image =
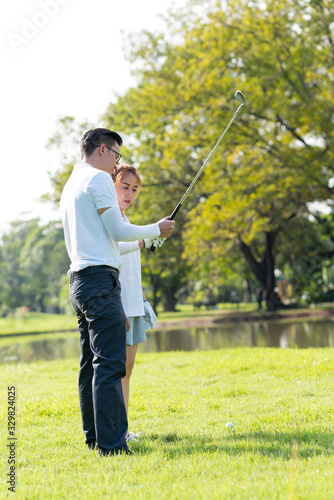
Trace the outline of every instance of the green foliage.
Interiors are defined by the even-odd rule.
[[[237,0],[222,8],[218,2],[189,2],[196,8],[172,15],[169,20],[167,35],[144,33],[131,44],[129,57],[138,67],[139,85],[109,107],[105,117],[108,125],[122,131],[129,146],[129,156],[141,166],[147,191],[142,194],[144,204],[154,213],[171,212],[229,120],[237,105],[232,96],[237,87],[246,95],[247,106],[226,137],[224,147],[219,148],[177,219],[178,231],[173,238],[181,236],[185,245],[183,259],[200,275],[206,274],[212,282],[219,273],[228,273],[231,268],[237,272],[245,249],[253,272],[262,284],[268,282],[273,290],[275,257],[281,251],[276,237],[283,229],[287,232],[292,220],[307,221],[309,202],[333,199],[329,182],[333,174],[333,53],[332,28],[334,9],[329,2],[286,1],[257,4]],[[260,261],[269,258],[271,264],[265,269]],[[284,240],[279,241],[284,252]]]
[[[33,219],[29,221],[16,221],[12,222],[10,231],[6,234],[2,236],[1,249],[1,264],[0,268],[1,276],[0,284],[1,296],[1,303],[6,305],[10,309],[21,306],[27,305],[23,291],[25,277],[20,265],[20,256],[24,243],[31,232],[34,232],[38,226],[39,219]]]
[[[155,305],[161,295],[167,309],[173,309],[178,291],[185,287],[193,294],[199,280],[209,289],[214,282],[219,287],[250,279],[250,272],[265,291],[270,300],[276,286],[274,272],[276,264],[284,265],[283,258],[291,247],[290,235],[295,227],[308,226],[310,203],[317,201],[333,206],[333,117],[334,111],[333,80],[334,43],[333,39],[334,7],[330,1],[286,0],[270,0],[265,3],[236,0],[226,3],[214,1],[201,2],[193,0],[183,9],[168,14],[164,33],[143,32],[128,40],[127,54],[139,83],[109,105],[104,117],[105,125],[118,131],[124,138],[124,158],[139,168],[143,179],[143,187],[138,206],[138,222],[147,223],[171,213],[231,118],[238,104],[233,96],[236,89],[243,90],[247,103],[207,166],[205,171],[178,214],[176,229],[171,239],[153,255],[144,255],[144,279],[153,294]],[[66,168],[55,177],[56,200],[68,172]],[[79,129],[68,116],[62,124],[68,134]],[[61,143],[63,136],[57,136],[56,143]]]
[[[288,229],[284,227],[280,235],[281,241],[280,245],[282,249],[278,259],[277,265],[284,272],[280,279],[287,279],[291,285],[295,295],[303,297],[308,303],[325,302],[333,301],[334,295],[332,290],[334,281],[333,270],[334,242],[334,235],[333,218],[332,214],[325,215],[314,211],[312,218],[303,220],[298,218],[291,222]]]
[[[0,248],[2,259],[0,268],[1,278],[0,290],[1,296],[1,303],[9,310],[13,310],[21,306],[29,307],[32,311],[45,311],[46,307],[52,307],[56,311],[60,311],[58,298],[62,285],[62,277],[67,271],[69,267],[69,262],[64,243],[62,226],[58,221],[48,223],[45,227],[41,225],[39,219],[34,220],[13,222],[9,233],[3,236]]]
[[[58,205],[62,190],[66,182],[72,171],[74,164],[79,161],[80,155],[79,143],[82,136],[87,130],[94,128],[94,126],[88,122],[83,122],[78,124],[74,117],[66,116],[59,119],[57,132],[50,138],[46,147],[60,150],[60,158],[61,164],[55,172],[50,173],[50,180],[53,188],[53,192],[43,195],[43,199],[50,201]]]

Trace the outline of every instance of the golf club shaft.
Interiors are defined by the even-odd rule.
[[[169,218],[173,220],[176,214],[181,207],[186,198],[193,187],[197,181],[199,177],[206,165],[216,148],[225,135],[231,125],[236,117],[239,111],[244,104],[240,104],[234,115],[227,126],[215,145],[214,147],[206,159],[198,172],[191,183],[178,204],[175,208],[173,212]]]
[[[197,181],[199,177],[213,153],[227,132],[242,107],[245,103],[243,95],[240,91],[236,91],[235,95],[240,102],[241,103],[235,112],[232,118],[218,140],[198,172],[177,205],[174,209],[169,219],[173,221],[177,213],[181,207],[184,201],[187,197],[189,193]],[[153,253],[157,248],[152,245],[150,249]]]

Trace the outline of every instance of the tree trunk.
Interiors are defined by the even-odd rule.
[[[44,301],[42,297],[41,296],[38,300],[37,298],[37,302],[36,306],[37,304],[36,310],[37,308],[38,312],[44,313],[45,311]]]
[[[162,291],[162,298],[163,308],[164,312],[172,311],[176,311],[176,308],[177,300],[175,296],[175,290],[172,288],[164,288]]]
[[[157,311],[158,301],[158,293],[160,286],[160,277],[152,274],[150,274],[150,278],[152,291],[153,295],[153,299],[151,299],[152,306],[154,311]]]
[[[158,294],[160,290],[161,298],[164,312],[171,311],[175,311],[177,302],[176,293],[178,289],[178,281],[176,281],[176,284],[166,282],[166,280],[161,280],[160,276],[151,274],[150,277],[151,285],[153,296],[152,307],[156,312],[159,300]]]
[[[246,303],[251,301],[252,293],[252,284],[250,279],[246,277],[243,283],[243,302],[247,302]]]
[[[251,249],[244,241],[240,240],[240,249],[250,266],[250,268],[259,282],[261,289],[258,294],[259,296],[259,308],[261,308],[261,301],[263,297],[264,299],[268,310],[272,311],[285,307],[275,290],[275,276],[274,272],[275,270],[274,247],[277,232],[267,232],[265,235],[265,249],[261,263],[255,259]]]

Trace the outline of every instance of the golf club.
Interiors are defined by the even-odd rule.
[[[232,118],[220,137],[208,156],[186,191],[177,205],[170,216],[170,220],[174,220],[177,213],[181,207],[184,201],[193,187],[213,153],[228,130],[235,119],[241,108],[246,102],[244,97],[241,91],[237,90],[235,93],[235,97],[237,98],[240,103]],[[149,249],[153,252],[157,249],[153,244]]]

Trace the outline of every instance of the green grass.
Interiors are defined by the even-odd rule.
[[[95,452],[86,450],[82,433],[77,393],[78,360],[71,360],[0,366],[1,394],[1,492],[4,498],[13,498],[6,490],[7,451],[5,445],[7,436],[6,403],[7,385],[16,384],[18,389],[17,456],[17,474],[16,499],[179,499],[298,499],[334,499],[334,438],[333,429],[334,349],[281,350],[277,349],[244,348],[210,351],[139,354],[132,378],[130,408],[130,431],[146,433],[140,442],[131,444],[133,456],[99,458]],[[234,422],[233,431],[226,428],[226,422]]]
[[[76,329],[77,325],[77,320],[74,314],[71,316],[65,315],[38,313],[26,313],[21,316],[12,316],[5,318],[0,318],[0,337],[5,334],[22,333],[49,332],[59,332],[59,331]]]
[[[197,309],[192,305],[177,305],[177,311],[173,312],[163,312],[162,309],[158,308],[158,321],[163,321],[176,322],[180,320],[198,318],[204,319],[207,318],[218,317],[236,314],[257,312],[257,305],[253,303],[241,303],[237,306],[236,304],[225,303],[227,304],[218,304],[217,309],[206,309],[204,305]]]

